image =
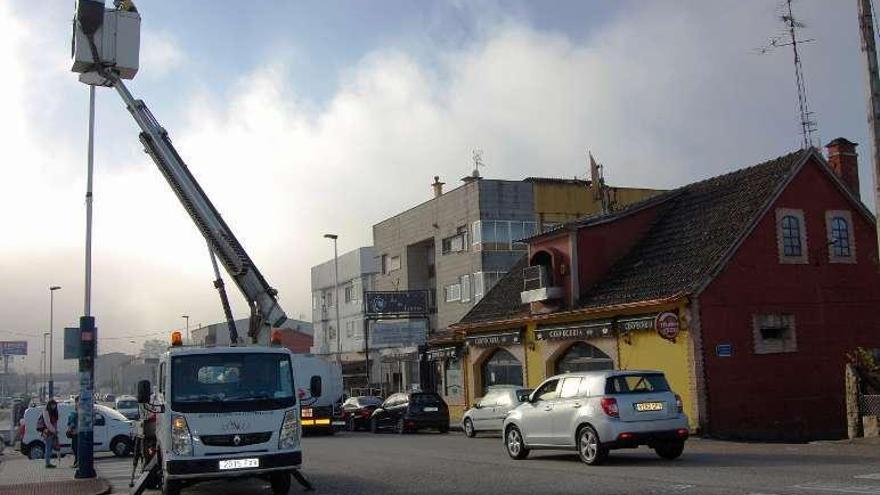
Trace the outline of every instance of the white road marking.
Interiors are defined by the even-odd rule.
[[[846,493],[870,495],[880,495],[880,486],[849,485],[821,484],[815,483],[817,484],[795,485],[791,488],[807,490],[842,493]]]
[[[667,488],[674,490],[686,490],[694,487],[696,485],[688,484],[678,484],[676,485],[672,485]]]
[[[880,480],[880,473],[869,473],[871,474],[855,475],[854,478],[865,479],[876,480]]]

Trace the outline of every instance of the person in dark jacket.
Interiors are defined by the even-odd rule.
[[[74,399],[75,409],[69,413],[67,420],[67,428],[66,435],[71,441],[71,445],[73,453],[73,462],[72,467],[74,468],[78,467],[78,421],[79,399],[78,396]]]

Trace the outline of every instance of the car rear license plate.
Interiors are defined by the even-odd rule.
[[[310,418],[314,415],[313,414],[312,408],[303,408],[302,411],[302,417],[305,418]]]
[[[640,412],[659,411],[663,410],[663,402],[643,402],[641,403],[636,403],[635,406],[636,411]]]
[[[425,412],[436,412],[438,411],[438,407],[424,407],[423,410]]]
[[[227,470],[249,468],[255,468],[259,467],[259,458],[246,458],[242,459],[219,460],[219,470]]]

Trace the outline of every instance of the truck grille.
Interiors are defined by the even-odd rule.
[[[260,432],[258,433],[235,434],[221,435],[202,435],[200,438],[202,443],[207,446],[226,447],[232,447],[253,445],[268,442],[272,435],[272,432]],[[235,436],[239,437],[239,442],[235,443]]]

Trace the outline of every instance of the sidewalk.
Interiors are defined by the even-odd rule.
[[[108,482],[102,478],[79,480],[74,479],[75,470],[71,468],[72,457],[68,455],[62,460],[54,460],[59,467],[55,469],[45,469],[43,460],[31,460],[8,448],[0,458],[0,495],[101,495],[109,493],[111,488]]]

